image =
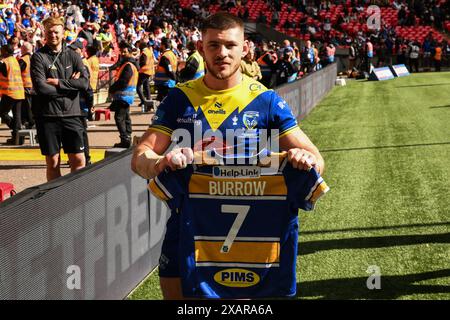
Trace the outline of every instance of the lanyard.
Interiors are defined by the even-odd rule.
[[[49,67],[49,70],[53,70],[54,67],[56,70],[55,65],[55,64],[63,50],[63,48],[61,48],[61,49],[58,53],[56,57],[52,62]]]

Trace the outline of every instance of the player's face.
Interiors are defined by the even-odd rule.
[[[221,80],[225,80],[235,75],[239,68],[242,57],[246,55],[249,50],[247,41],[244,38],[244,33],[242,29],[237,27],[225,30],[209,29],[204,33],[202,41],[198,41],[198,48],[204,59],[207,67],[208,73],[215,78]]]

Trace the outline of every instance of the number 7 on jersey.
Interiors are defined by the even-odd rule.
[[[247,215],[250,209],[250,206],[234,205],[221,205],[221,213],[237,213],[237,216],[224,242],[220,251],[222,253],[227,253],[229,252],[234,241]]]

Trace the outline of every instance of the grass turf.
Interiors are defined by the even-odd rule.
[[[299,249],[297,263],[298,299],[450,299],[450,90],[450,73],[424,73],[382,82],[350,81],[346,87],[336,87],[302,123],[301,127],[319,148],[324,156],[327,168],[324,177],[332,190],[318,204],[314,212],[300,212]],[[156,271],[130,295],[129,299],[162,299]],[[379,266],[381,275],[381,290],[369,290],[365,284],[370,274],[365,271],[372,265]]]

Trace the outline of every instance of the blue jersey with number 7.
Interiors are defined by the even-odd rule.
[[[293,169],[285,158],[273,173],[267,173],[259,166],[190,166],[184,170],[172,171],[165,171],[150,182],[149,188],[158,197],[167,202],[174,214],[181,214],[179,256],[183,293],[185,297],[210,298],[252,298],[292,296],[296,294],[296,265],[298,230],[298,209],[312,210],[316,201],[330,189],[314,169],[308,171]]]

